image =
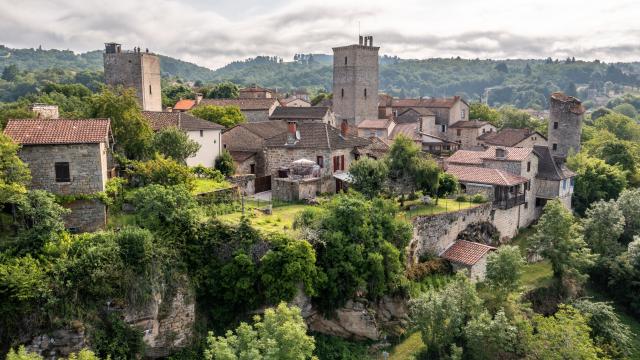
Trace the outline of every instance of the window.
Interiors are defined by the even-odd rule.
[[[342,87],[341,92],[341,98],[344,98],[344,90]]]
[[[486,133],[486,129],[483,128],[482,131],[483,134]]]
[[[557,149],[557,144],[555,143],[553,144],[552,145],[552,150],[556,151]]]
[[[527,172],[530,172],[531,170],[531,162],[529,162],[531,161],[527,162]]]
[[[457,136],[461,136],[461,129],[457,129],[456,132]]]
[[[566,190],[566,180],[565,178],[562,182],[562,189],[565,190]]]
[[[200,132],[200,137],[203,137],[203,130],[198,131]]]
[[[441,125],[441,132],[444,132],[442,133],[446,132],[446,125]]]
[[[367,90],[365,87],[364,92],[364,97],[366,100],[367,96]]]
[[[524,209],[528,209],[528,202],[525,202],[524,205]]]
[[[464,120],[466,116],[466,112],[465,109],[462,109],[461,112],[461,119]]]
[[[319,167],[322,168],[324,167],[324,161],[323,156],[317,156],[316,162]]]
[[[554,129],[558,129],[558,122],[554,122],[553,127]]]
[[[55,168],[55,176],[56,182],[71,182],[70,175],[69,162],[57,162],[54,164]]]
[[[256,165],[254,164],[250,164],[250,174],[256,174],[256,168],[255,170]]]
[[[152,89],[150,84],[149,87],[149,94],[152,94]]]
[[[344,65],[347,65],[348,61],[348,59],[346,56],[344,59]]]

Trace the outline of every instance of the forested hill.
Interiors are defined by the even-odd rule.
[[[381,56],[380,61],[380,90],[397,97],[442,96],[461,95],[470,100],[477,100],[488,96],[490,105],[512,104],[518,107],[546,108],[548,96],[551,92],[559,90],[586,98],[587,87],[601,94],[611,90],[619,90],[624,86],[640,87],[640,63],[625,63],[607,64],[597,61],[587,62],[570,59],[562,60],[472,60],[455,58],[445,59],[409,60],[396,57]],[[286,90],[297,88],[321,89],[330,90],[332,81],[331,56],[324,54],[296,54],[293,61],[285,61],[280,57],[261,56],[241,61],[235,61],[215,71],[166,56],[161,56],[161,70],[164,77],[177,77],[185,80],[209,82],[231,81],[240,85],[258,84],[262,86]],[[6,65],[15,64],[22,70],[39,70],[52,68],[77,71],[102,71],[102,52],[98,50],[80,54],[67,50],[10,49],[0,45],[0,72]]]

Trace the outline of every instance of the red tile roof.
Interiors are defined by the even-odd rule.
[[[546,137],[540,133],[534,130],[526,129],[505,128],[497,132],[490,132],[483,134],[478,137],[479,140],[483,140],[487,145],[507,146],[511,147],[515,146],[529,137],[535,134],[540,137],[546,140]]]
[[[242,99],[204,99],[200,102],[200,106],[204,105],[225,106],[238,106],[242,110],[267,110],[271,108],[275,103],[279,103],[276,98],[244,98]]]
[[[446,172],[456,177],[461,183],[472,183],[492,185],[503,186],[512,186],[528,182],[529,179],[497,169],[471,166],[448,165],[446,168]]]
[[[471,120],[469,121],[459,121],[449,126],[449,128],[479,128],[490,123],[483,121],[475,120]]]
[[[110,119],[56,119],[52,120],[48,119],[10,119],[5,127],[4,134],[11,138],[15,142],[22,145],[55,144],[76,144],[108,142],[110,127]]]
[[[441,257],[449,261],[469,266],[473,266],[485,256],[488,252],[496,249],[497,248],[475,242],[471,242],[464,240],[458,240],[441,254]]]
[[[429,98],[407,99],[394,99],[390,102],[392,107],[400,107],[402,108],[407,107],[446,108],[451,108],[458,101],[462,99],[459,96],[455,96],[450,98]]]
[[[190,110],[196,105],[196,101],[194,100],[188,99],[184,99],[178,101],[173,108],[175,110],[181,110],[185,111]]]
[[[498,147],[506,151],[505,158],[496,157],[496,146],[491,146],[482,151],[460,150],[458,151],[445,160],[450,164],[464,164],[477,165],[481,164],[486,160],[518,161],[523,161],[533,152],[533,148]]]

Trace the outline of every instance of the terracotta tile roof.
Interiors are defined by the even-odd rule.
[[[391,105],[393,98],[393,97],[387,94],[382,93],[378,95],[378,106],[391,106]]]
[[[496,249],[496,248],[486,245],[474,242],[470,242],[465,240],[458,240],[441,254],[441,257],[449,261],[469,266],[473,266],[485,256],[488,252]]]
[[[370,137],[371,145],[367,148],[371,151],[375,153],[383,154],[389,151],[389,145],[381,139],[377,137],[373,136],[375,137]]]
[[[475,165],[482,164],[486,160],[518,161],[523,161],[533,152],[533,148],[494,147],[496,146],[491,146],[484,150],[480,151],[464,150],[458,150],[448,158],[445,161],[452,164],[468,164]],[[506,153],[504,157],[496,157],[496,148],[504,149]]]
[[[490,168],[471,166],[447,165],[446,172],[456,177],[461,183],[472,183],[492,185],[503,186],[512,186],[528,182],[528,179],[502,170]]]
[[[438,98],[398,99],[392,99],[391,104],[392,107],[399,107],[403,108],[408,107],[415,107],[438,108],[451,108],[458,101],[462,99],[458,96],[447,98]]]
[[[293,145],[287,144],[287,131],[266,140],[264,146],[271,147],[302,148],[331,149],[342,149],[363,146],[368,146],[371,142],[367,139],[352,135],[353,131],[345,137],[342,136],[340,130],[328,124],[317,122],[303,122],[297,124],[297,129],[300,134],[300,139]]]
[[[196,101],[195,100],[187,99],[182,99],[184,100],[180,100],[174,105],[173,109],[176,110],[181,110],[186,111],[191,109],[196,105]]]
[[[143,111],[142,114],[149,122],[153,130],[157,131],[165,128],[174,126],[186,131],[193,130],[221,130],[225,128],[218,124],[198,118],[188,113],[178,112],[163,112]]]
[[[276,98],[265,98],[267,99],[260,98],[256,99],[250,98],[244,98],[240,99],[203,99],[198,106],[208,105],[221,106],[236,106],[240,108],[240,110],[267,110],[271,108],[274,104],[279,102]]]
[[[471,120],[469,121],[459,121],[449,126],[449,128],[479,128],[490,123],[483,121],[475,120]]]
[[[404,123],[402,124],[396,124],[393,129],[389,137],[393,140],[400,135],[404,135],[406,137],[415,141],[421,141],[422,139],[421,135],[419,131],[419,123]]]
[[[408,112],[412,111],[417,113],[422,116],[435,116],[436,114],[430,110],[424,107],[412,107],[406,109],[398,114],[398,116],[400,116]]]
[[[270,120],[291,119],[296,120],[301,119],[316,120],[320,120],[324,118],[329,111],[329,107],[277,107],[273,112],[269,118]]]
[[[581,101],[575,97],[569,96],[561,92],[554,92],[550,96],[552,100],[558,101],[563,103],[567,103],[571,112],[579,115],[584,113],[585,109],[582,105]]]
[[[389,125],[389,120],[385,119],[365,119],[360,122],[357,126],[358,129],[386,129]]]
[[[530,129],[522,129],[506,128],[496,132],[490,132],[483,134],[478,137],[479,140],[483,140],[486,144],[490,145],[505,146],[514,146],[531,136],[536,134],[546,140],[546,137],[534,130]]]
[[[4,134],[11,138],[15,142],[22,145],[55,144],[72,144],[95,143],[108,142],[110,129],[110,119],[57,119],[53,120],[49,119],[10,119],[5,127]]]

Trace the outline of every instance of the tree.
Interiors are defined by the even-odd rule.
[[[3,80],[11,82],[15,80],[16,80],[17,77],[19,73],[19,69],[18,69],[17,65],[13,64],[6,66],[3,70],[1,77]]]
[[[5,203],[16,202],[22,194],[26,193],[26,185],[30,179],[30,173],[28,168],[21,160],[17,154],[19,146],[6,136],[0,133],[0,209]]]
[[[168,127],[157,132],[154,136],[152,144],[155,151],[180,163],[185,163],[187,158],[194,156],[199,151],[201,147],[196,141],[192,140],[181,130],[176,127]]]
[[[173,84],[175,85],[163,86],[162,91],[162,105],[165,107],[173,107],[179,100],[184,99],[195,99],[196,94],[191,88],[185,85],[181,84]]]
[[[228,330],[224,337],[220,336],[216,337],[210,332],[207,338],[207,346],[204,352],[204,359],[209,360],[240,360],[244,359],[267,360],[300,360],[311,359],[315,345],[313,337],[306,334],[306,325],[297,307],[289,307],[283,302],[275,308],[269,308],[265,310],[264,317],[255,316],[253,326],[243,322],[234,332]]]
[[[353,189],[360,192],[370,199],[375,197],[384,191],[384,187],[388,176],[388,169],[386,163],[383,161],[372,159],[368,157],[364,157],[357,160],[350,165],[349,170],[353,183],[352,184]]]
[[[614,256],[619,254],[622,250],[619,240],[624,230],[625,222],[625,217],[615,201],[611,200],[605,202],[601,200],[592,204],[586,212],[582,223],[584,236],[586,242],[594,253],[605,256]]]
[[[401,135],[395,139],[385,159],[389,172],[389,178],[392,188],[392,192],[398,192],[401,196],[400,202],[402,207],[405,194],[414,191],[416,186],[415,181],[414,165],[418,158],[420,150],[418,146],[409,138]]]
[[[616,106],[612,109],[613,111],[626,116],[632,119],[634,119],[637,117],[638,113],[635,107],[632,105],[628,103],[624,103]]]
[[[194,187],[194,175],[189,168],[172,159],[165,158],[159,154],[154,159],[146,161],[133,161],[127,172],[131,178],[130,183],[136,186],[143,186],[153,184],[158,184],[168,186],[179,185],[183,185],[190,189]]]
[[[543,134],[547,134],[547,123],[541,120],[535,119],[529,114],[512,106],[501,106],[498,111],[500,114],[500,123],[502,124],[502,128],[524,128],[536,130]]]
[[[508,318],[503,310],[499,310],[493,318],[486,312],[481,313],[478,317],[470,320],[464,329],[464,336],[466,340],[466,346],[465,353],[469,354],[470,358],[476,360],[511,359],[524,358],[526,354],[528,345],[528,340],[532,329],[528,321],[519,318],[515,323]]]
[[[191,114],[197,117],[223,126],[229,128],[246,121],[244,114],[240,110],[238,106],[225,106],[203,105],[204,106],[199,106],[191,110]]]
[[[595,257],[591,253],[580,233],[579,227],[575,222],[573,215],[557,199],[547,202],[542,216],[534,227],[536,233],[532,236],[531,249],[549,260],[552,266],[554,277],[560,280],[566,285],[573,284],[578,286],[586,280],[587,276],[582,272],[593,264]]]
[[[509,71],[506,63],[502,62],[500,62],[495,66],[495,70],[496,70],[503,73],[508,73]]]
[[[441,290],[434,290],[425,292],[409,302],[410,316],[412,322],[420,332],[422,340],[426,347],[428,358],[443,358],[450,349],[455,339],[461,335],[466,324],[477,315],[480,305],[480,300],[477,295],[474,285],[470,283],[465,274],[459,273],[454,280],[445,285]]]
[[[458,192],[460,187],[459,184],[458,179],[454,176],[445,172],[441,172],[439,176],[438,193],[438,197],[443,197],[454,194]]]
[[[640,235],[640,189],[628,189],[621,192],[616,202],[617,205],[624,217],[624,227],[623,238],[625,242],[629,242],[636,236]]]
[[[596,345],[602,349],[612,359],[625,358],[629,355],[629,351],[631,344],[632,333],[629,327],[622,322],[616,312],[613,306],[608,303],[602,302],[593,302],[586,299],[582,299],[573,303],[573,306],[585,316],[588,320],[587,324],[591,329],[591,337]]]
[[[239,94],[239,88],[236,84],[229,82],[223,82],[214,86],[206,95],[207,98],[227,99],[231,99],[238,98]]]
[[[593,360],[600,359],[601,351],[593,342],[589,335],[591,330],[588,324],[589,319],[580,314],[575,308],[565,305],[561,305],[559,310],[554,316],[544,317],[538,314],[534,318],[535,330],[527,358],[538,360],[559,360],[572,359]]]
[[[111,119],[111,127],[115,142],[114,146],[125,155],[128,159],[144,159],[148,155],[153,134],[150,126],[147,120],[142,116],[137,97],[133,89],[124,89],[119,88],[114,91],[105,88],[101,93],[93,95],[90,100],[90,104],[87,117],[92,118],[107,118]]]
[[[619,113],[611,113],[598,118],[594,121],[594,125],[597,129],[606,130],[612,133],[619,139],[633,141],[640,141],[640,126],[631,118]]]
[[[233,176],[236,170],[234,161],[229,151],[225,149],[220,154],[215,161],[215,169],[216,169],[226,176]]]
[[[11,119],[26,119],[35,118],[36,114],[27,109],[26,107],[13,105],[7,106],[0,106],[0,129],[4,129],[8,120]]]
[[[564,91],[566,95],[571,96],[577,96],[577,90],[576,86],[574,82],[569,82],[566,87]]]
[[[568,157],[567,166],[577,174],[575,179],[574,194],[574,207],[579,214],[583,214],[592,202],[603,200],[615,199],[626,186],[627,182],[625,173],[617,166],[608,165],[605,161],[581,153]]]
[[[486,121],[499,128],[501,127],[501,118],[500,114],[496,109],[492,108],[485,104],[479,102],[475,102],[470,104],[469,109],[469,119],[476,120],[474,119]]]
[[[321,91],[315,96],[311,99],[311,105],[314,106],[318,105],[318,104],[324,100],[331,100],[333,96],[333,93],[328,93],[324,91]]]
[[[520,249],[516,246],[511,246],[507,245],[501,247],[496,251],[489,254],[487,258],[486,271],[486,283],[491,291],[495,294],[500,304],[504,302],[510,293],[517,291],[520,286],[520,278],[522,274],[525,261],[520,253]]]
[[[414,161],[413,170],[415,181],[415,185],[417,189],[422,191],[425,194],[429,194],[433,196],[437,196],[440,177],[441,169],[435,161],[430,158],[419,157]]]

